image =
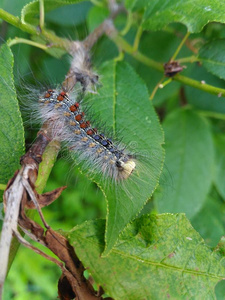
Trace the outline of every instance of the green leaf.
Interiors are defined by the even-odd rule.
[[[39,0],[37,0],[32,2],[31,2],[24,6],[21,12],[21,18],[22,22],[30,23],[31,24],[38,25],[39,23]],[[45,0],[44,3],[44,5],[45,13],[54,9],[67,5],[81,2],[82,0],[57,0],[51,1],[53,0]]]
[[[129,10],[136,11],[145,10],[149,3],[149,0],[125,0],[124,4],[127,9]]]
[[[62,26],[73,26],[73,28],[81,23],[84,23],[86,19],[88,11],[92,7],[92,3],[85,1],[83,2],[66,6],[62,7],[59,8],[46,14],[46,20],[59,25]]]
[[[225,59],[224,55],[225,47],[225,39],[221,39],[219,40],[215,40],[211,41],[206,44],[201,48],[199,53],[199,57],[202,63],[208,71],[217,76],[220,78],[225,79]]]
[[[216,192],[212,195],[208,196],[204,205],[198,214],[193,218],[192,218],[191,222],[193,226],[201,235],[205,240],[207,244],[213,247],[217,244],[221,236],[225,235],[225,229],[224,225],[225,219],[225,203],[221,201],[221,199]]]
[[[109,10],[105,7],[102,7],[94,6],[89,12],[87,20],[88,28],[90,32],[92,31],[98,26],[107,18],[109,14]]]
[[[19,108],[15,89],[14,85],[13,70],[13,56],[11,50],[5,43],[0,49],[0,143],[1,147],[0,166],[0,183],[6,183],[9,179],[19,167],[20,156],[24,153],[24,134],[22,120]]]
[[[22,8],[30,2],[31,2],[31,0],[27,0],[13,1],[2,0],[0,3],[0,7],[10,13],[16,16],[19,16]]]
[[[166,156],[164,172],[164,178],[168,178],[167,182],[163,182],[156,194],[156,206],[160,212],[182,212],[186,213],[188,217],[194,216],[201,208],[209,191],[212,181],[212,174],[214,159],[214,152],[212,136],[210,127],[206,119],[192,111],[179,109],[168,115],[163,124],[165,132],[166,146],[165,145]]]
[[[107,128],[111,136],[115,136],[123,142],[129,152],[136,154],[136,168],[129,178],[120,182],[115,182],[110,178],[103,178],[100,167],[98,172],[91,166],[85,166],[85,161],[82,166],[82,171],[95,181],[102,190],[106,198],[108,207],[107,214],[106,237],[106,253],[109,252],[114,245],[120,233],[131,220],[137,215],[153,192],[158,183],[164,158],[164,152],[162,147],[163,139],[163,133],[157,117],[149,98],[146,86],[130,66],[123,62],[110,61],[103,66],[100,71],[102,88],[99,89],[99,94],[87,98],[89,106],[91,101],[92,110],[96,113],[96,120],[100,120]]]
[[[145,215],[138,219],[128,226],[120,237],[117,244],[112,251],[107,257],[101,257],[102,250],[104,249],[104,233],[105,221],[101,220],[89,222],[77,227],[68,233],[69,240],[72,245],[76,249],[76,253],[93,277],[96,282],[101,285],[107,294],[115,299],[135,300],[142,299],[215,299],[214,287],[216,283],[225,278],[225,271],[223,245],[218,246],[215,252],[205,245],[204,241],[200,236],[193,228],[187,219],[183,214],[165,214],[161,215]]]
[[[149,1],[145,11],[143,24],[143,28],[149,30],[158,30],[162,29],[169,24],[173,22],[179,22],[187,26],[189,32],[193,33],[196,32],[200,32],[204,26],[210,22],[218,22],[225,23],[225,5],[221,5],[221,0],[181,0],[173,1],[157,0]],[[146,5],[145,1],[142,2]]]
[[[224,134],[218,134],[215,138],[215,146],[216,151],[215,156],[215,166],[214,179],[214,183],[218,191],[224,200],[225,200],[225,184],[224,180],[225,176],[225,138]]]

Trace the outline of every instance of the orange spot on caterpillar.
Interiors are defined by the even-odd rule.
[[[82,120],[82,116],[83,115],[80,114],[76,115],[75,119],[77,120],[75,121],[79,121],[78,122]]]
[[[53,91],[52,89],[48,89],[48,90],[45,95],[45,96],[43,97],[48,98],[52,95]]]
[[[88,125],[84,122],[83,121],[80,125],[81,128],[86,128],[87,126]]]
[[[79,103],[77,102],[73,105],[77,108],[79,108]]]
[[[94,133],[92,129],[89,129],[85,132],[89,135],[93,135]]]
[[[64,97],[60,95],[58,95],[57,100],[59,101],[63,101],[64,99]]]
[[[71,107],[70,105],[70,110],[71,112],[75,112],[77,109],[78,108],[74,105],[72,105]]]
[[[64,92],[62,92],[58,95],[57,100],[59,101],[63,101],[66,95],[66,93]]]

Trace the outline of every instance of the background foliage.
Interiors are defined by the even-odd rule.
[[[150,96],[160,80],[165,86],[154,94],[152,102],[160,118],[165,135],[165,164],[158,188],[141,212],[139,211],[143,204],[137,210],[138,218],[126,228],[110,255],[104,258],[98,258],[104,247],[104,220],[92,221],[106,216],[106,205],[102,193],[95,183],[90,181],[66,160],[67,154],[63,152],[54,166],[46,187],[48,191],[63,185],[69,186],[59,199],[49,207],[43,209],[47,222],[55,229],[61,228],[65,231],[76,248],[80,257],[98,283],[102,284],[110,296],[120,299],[139,299],[136,293],[142,292],[147,299],[166,299],[169,295],[173,299],[225,299],[225,282],[219,282],[224,275],[224,241],[222,237],[225,233],[225,152],[224,123],[225,101],[217,88],[225,89],[224,55],[225,41],[225,5],[218,1],[207,0],[151,1],[135,1],[125,0],[124,4],[128,11],[128,15],[120,14],[115,21],[116,28],[127,42],[134,46],[133,51],[119,39],[112,40],[104,36],[98,41],[92,52],[93,63],[104,85],[99,90],[105,97],[105,89],[111,81],[107,77],[109,71],[102,69],[105,63],[110,67],[110,60],[118,58],[119,50],[124,49],[123,67],[114,73],[118,78],[127,77],[133,72],[142,79],[138,83],[141,89],[147,87]],[[56,284],[60,273],[57,268],[29,250],[20,247],[9,274],[5,289],[5,299],[56,299]],[[46,1],[45,6],[46,12],[45,21],[46,27],[52,30],[59,36],[71,39],[83,39],[109,15],[106,1],[81,2],[77,1]],[[18,95],[22,93],[21,80],[27,84],[37,83],[47,85],[62,82],[69,67],[69,59],[64,50],[54,48],[46,51],[23,44],[13,45],[15,83]],[[18,111],[15,92],[11,82],[13,78],[7,60],[3,59],[1,65],[1,79],[0,83],[1,99],[1,135],[2,147],[0,159],[0,172],[1,184],[5,184],[18,166],[19,157],[23,152],[23,136],[21,122],[6,121],[6,116],[3,108],[14,112]],[[22,10],[22,19],[34,26],[38,25],[39,7],[38,1],[11,1],[0,1],[0,7],[14,15],[20,16]],[[177,57],[181,64],[187,67],[166,86],[167,77],[162,80],[162,65],[154,67],[153,63],[145,58],[150,58],[155,62],[167,63],[174,54],[187,30],[191,33]],[[30,35],[2,21],[1,26],[2,43],[10,38],[20,37],[29,39]],[[26,150],[30,146],[35,137],[38,126],[33,120],[32,125],[25,123]],[[6,139],[12,147],[14,142],[17,159],[4,166],[6,159]],[[193,87],[188,78],[197,80],[197,88]],[[41,38],[33,35],[32,40],[42,43]],[[128,110],[135,110],[134,104],[130,103]],[[136,285],[142,278],[143,287]],[[90,245],[94,246],[90,259]],[[10,132],[19,139],[10,138]],[[70,228],[82,224],[70,232]],[[143,111],[138,118],[143,119]],[[152,141],[148,138],[146,144]],[[91,221],[83,224],[87,219]],[[140,57],[139,53],[146,57]]]

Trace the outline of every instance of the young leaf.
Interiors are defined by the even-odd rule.
[[[217,76],[220,78],[225,79],[225,59],[224,55],[225,47],[225,42],[224,38],[219,40],[215,40],[211,41],[206,44],[201,48],[199,53],[199,57],[202,63],[208,71]]]
[[[165,178],[169,178],[168,182],[163,182],[159,190],[156,194],[156,205],[160,213],[161,212],[185,212],[189,218],[190,217],[194,216],[201,208],[209,191],[212,181],[212,175],[214,159],[213,142],[210,127],[206,119],[192,111],[179,109],[167,117],[162,125],[165,131],[166,146],[166,156],[164,173],[166,173]]]
[[[164,28],[164,27],[172,22],[178,22],[182,23],[187,26],[189,32],[193,33],[200,32],[204,26],[210,22],[218,22],[225,23],[225,6],[221,4],[221,0],[181,0],[173,1],[155,0],[151,0],[153,1],[148,1],[148,5],[145,9],[143,28],[149,30],[159,30]],[[146,5],[145,0],[142,4]]]
[[[117,136],[130,153],[136,154],[136,168],[129,178],[120,182],[116,182],[111,178],[106,178],[100,173],[93,171],[91,167],[88,168],[83,165],[82,171],[97,183],[102,190],[107,200],[108,210],[107,214],[106,237],[106,252],[109,252],[114,245],[120,233],[125,227],[138,213],[142,208],[158,184],[164,158],[164,152],[162,148],[163,138],[163,133],[157,117],[149,98],[146,86],[130,66],[123,62],[111,61],[104,65],[100,71],[102,87],[98,90],[99,94],[86,99],[92,107],[93,112],[97,112],[96,119],[101,121],[106,127],[110,133],[109,137]],[[100,171],[102,166],[99,166]]]
[[[68,233],[70,242],[75,248],[78,256],[94,278],[96,282],[100,284],[108,295],[116,299],[136,300],[143,299],[215,299],[214,288],[217,282],[224,279],[225,275],[225,267],[223,263],[224,257],[223,246],[218,246],[215,252],[205,245],[204,241],[200,236],[193,228],[187,219],[184,214],[163,214],[161,215],[144,215],[128,226],[120,237],[117,244],[112,251],[107,257],[101,257],[102,250],[104,249],[104,239],[105,221],[101,220],[89,222],[77,227]]]
[[[18,105],[16,93],[14,85],[13,70],[13,56],[11,50],[5,43],[0,49],[0,143],[1,147],[0,166],[0,183],[6,183],[9,179],[19,167],[19,163],[20,157],[23,153],[24,149],[24,134],[22,120]]]

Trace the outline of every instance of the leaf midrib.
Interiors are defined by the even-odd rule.
[[[150,265],[166,269],[170,269],[171,270],[189,274],[193,275],[204,276],[211,278],[220,279],[218,280],[223,280],[225,276],[221,276],[207,273],[202,271],[197,271],[185,269],[178,267],[173,266],[165,264],[159,262],[155,262],[140,258],[134,255],[129,254],[122,252],[123,251],[113,249],[110,253],[109,255],[114,254],[121,255],[119,256],[127,258],[140,262],[145,263],[148,265]],[[88,242],[89,244],[93,246],[94,245],[104,247],[104,245],[94,241]],[[79,237],[87,243],[87,239],[82,236],[83,235],[75,234]],[[89,249],[89,247],[86,248]]]

